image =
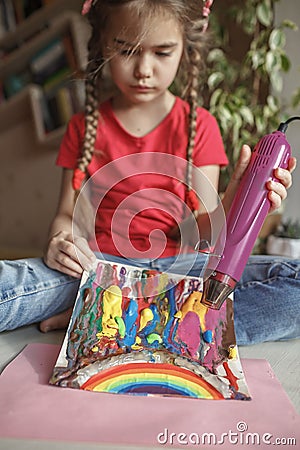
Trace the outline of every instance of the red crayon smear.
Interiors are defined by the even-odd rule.
[[[122,295],[123,301],[122,306],[122,310],[126,310],[130,301],[130,295],[131,289],[129,287],[125,287],[123,288],[122,289]]]
[[[238,378],[233,374],[228,365],[228,363],[226,360],[223,364],[223,366],[226,372],[226,377],[229,381],[230,385],[237,391],[238,391],[238,386],[237,382]]]

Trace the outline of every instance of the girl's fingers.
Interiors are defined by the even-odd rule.
[[[241,182],[240,181],[246,169],[247,168],[251,158],[251,148],[247,145],[243,145],[240,153],[238,161],[235,167],[234,173],[233,173],[231,181],[237,182]]]
[[[287,189],[291,187],[292,183],[292,175],[291,175],[295,169],[297,164],[297,162],[296,158],[292,157],[291,157],[288,164],[288,168],[286,169],[279,168],[274,170],[274,174],[275,176]]]
[[[269,191],[268,194],[268,198],[271,204],[269,212],[272,212],[280,208],[282,202],[282,198],[280,195],[273,191]]]
[[[297,165],[297,159],[295,157],[291,157],[289,160],[288,167],[289,172],[292,173],[295,169]]]
[[[82,269],[89,270],[96,258],[92,251],[89,249],[87,241],[83,238],[79,237],[75,237],[74,240],[70,241],[70,236],[68,236],[68,240],[64,239],[59,242],[58,248],[60,252],[56,259],[59,263],[68,268],[78,273],[82,273]]]
[[[61,253],[59,254],[58,254],[55,260],[55,267],[51,267],[75,278],[80,278],[82,274],[83,270],[83,269],[80,264],[77,263],[70,258],[66,255],[65,255]]]
[[[55,235],[50,240],[46,257],[45,256],[45,261],[48,266],[54,269],[75,277],[78,278],[82,275],[83,269],[89,270],[95,261],[96,257],[89,247],[86,239],[79,237],[74,237],[74,240],[72,234],[64,232],[60,232]]]
[[[271,180],[267,182],[266,186],[268,190],[273,192],[278,195],[281,199],[282,200],[286,199],[287,195],[287,190],[284,184],[280,182],[276,182],[272,180]]]
[[[288,168],[286,169],[278,168],[274,170],[274,175],[278,181],[271,180],[266,183],[266,186],[269,191],[268,198],[271,202],[271,206],[270,210],[273,211],[277,209],[281,206],[281,202],[286,199],[287,195],[287,191],[292,185],[292,173],[295,169],[297,164],[296,158],[292,157],[289,159]]]

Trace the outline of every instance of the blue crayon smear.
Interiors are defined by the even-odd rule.
[[[172,331],[172,327],[174,324],[174,315],[175,315],[177,311],[176,307],[175,292],[176,286],[172,286],[167,292],[168,292],[169,308],[170,308],[169,313],[169,318],[164,330],[163,335],[163,340],[165,347],[169,350],[177,352],[175,353],[180,353],[180,347],[178,347],[175,343],[175,338],[178,325],[178,323],[176,323]]]
[[[132,299],[131,299],[125,313],[124,321],[126,332],[125,338],[121,340],[121,345],[127,347],[131,347],[135,342],[136,338],[137,326],[136,322],[138,315],[138,305],[136,301]]]

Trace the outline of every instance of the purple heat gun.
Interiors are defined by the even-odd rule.
[[[263,137],[257,144],[252,153],[251,159],[237,191],[226,219],[226,223],[220,233],[213,254],[210,255],[205,269],[203,295],[201,302],[212,309],[219,309],[227,297],[234,289],[235,285],[240,278],[270,207],[270,203],[267,196],[266,182],[271,179],[275,179],[273,172],[276,167],[287,168],[291,152],[290,146],[284,134],[290,122],[300,119],[300,117],[292,117],[285,122],[281,123],[277,131]]]

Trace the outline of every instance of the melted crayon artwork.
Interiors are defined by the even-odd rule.
[[[209,309],[200,302],[202,294],[202,279],[170,274],[98,260],[94,270],[84,273],[71,319],[50,383],[55,385],[99,392],[142,395],[179,396],[207,399],[235,399],[248,400],[250,397],[242,369],[235,340],[232,301],[229,297],[219,311]]]

